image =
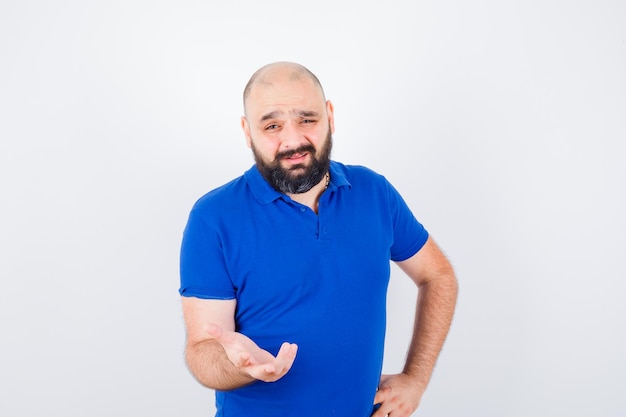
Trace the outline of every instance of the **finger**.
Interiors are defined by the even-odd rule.
[[[296,355],[298,347],[296,344],[293,344],[286,342],[282,344],[280,349],[276,357],[278,358],[285,359],[289,361],[294,359]]]
[[[292,366],[296,356],[298,347],[296,344],[291,344],[285,341],[282,345],[278,353],[274,362],[276,366],[276,372],[284,374],[290,370]]]
[[[383,417],[387,416],[390,411],[388,407],[383,403],[377,403],[379,404],[375,404],[373,409],[374,411],[371,415],[371,417]]]
[[[382,417],[401,416],[402,413],[398,414],[396,408],[397,405],[395,405],[389,390],[385,390],[382,394],[385,398],[379,401],[374,403],[374,412],[370,417]]]
[[[390,388],[380,388],[376,393],[374,399],[374,404],[380,404],[389,399],[390,393]]]
[[[272,369],[275,374],[283,373],[284,369],[288,366],[288,355],[287,351],[289,350],[289,343],[283,343],[273,362],[273,367],[271,368],[268,365],[266,372],[270,373],[270,369]]]
[[[294,344],[284,343],[281,347],[276,357],[271,363],[268,363],[256,365],[252,364],[246,368],[246,372],[253,378],[267,382],[273,382],[281,378],[290,370],[293,363],[294,362],[298,347]]]
[[[238,355],[238,359],[237,363],[234,363],[237,367],[242,368],[252,366],[250,355],[248,352],[242,352]]]
[[[281,377],[275,373],[275,367],[271,364],[264,364],[262,365],[252,365],[245,368],[245,372],[252,377],[258,380],[266,382],[274,382]]]

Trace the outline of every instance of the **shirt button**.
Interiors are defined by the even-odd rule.
[[[300,210],[301,212],[305,212],[306,208],[305,207],[301,207]]]

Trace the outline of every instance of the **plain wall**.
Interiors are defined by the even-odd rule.
[[[0,279],[0,416],[207,416],[213,413],[213,393],[193,381],[183,362],[184,330],[178,292],[178,254],[181,235],[191,204],[205,192],[241,174],[253,161],[240,129],[241,93],[252,71],[269,62],[288,59],[304,64],[317,74],[336,109],[335,160],[372,167],[393,182],[450,258],[458,274],[460,293],[455,321],[417,416],[520,417],[524,416],[613,417],[626,415],[625,271],[626,155],[626,4],[620,1],[387,1],[383,2],[191,1],[5,1],[0,2]],[[394,266],[389,293],[389,323],[384,371],[399,372],[410,336],[416,288]]]

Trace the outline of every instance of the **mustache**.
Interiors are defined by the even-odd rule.
[[[296,154],[309,152],[308,153],[316,154],[315,153],[315,148],[310,144],[306,145],[303,145],[295,149],[284,151],[277,154],[276,155],[275,160],[278,161],[285,158],[289,158]]]

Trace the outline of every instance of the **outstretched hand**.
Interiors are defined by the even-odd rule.
[[[245,374],[255,379],[267,382],[273,382],[283,377],[291,368],[295,359],[297,351],[297,345],[286,342],[282,344],[281,348],[275,357],[269,352],[261,348],[249,338],[241,333],[224,330],[220,326],[213,324],[209,324],[205,329],[208,335],[220,343],[224,349],[229,359],[234,365],[238,369]]]

